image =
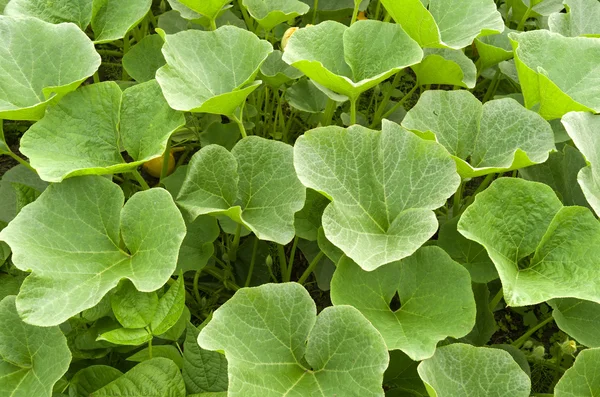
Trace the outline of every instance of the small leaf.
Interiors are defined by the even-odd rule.
[[[147,330],[143,328],[119,328],[103,333],[98,337],[97,341],[106,341],[116,345],[137,346],[147,343],[152,339],[152,334]]]
[[[227,361],[223,354],[203,349],[198,344],[198,337],[201,331],[188,322],[184,347],[183,366],[182,373],[188,394],[207,392],[217,392],[226,391],[228,387],[228,382]]]
[[[428,395],[424,385],[419,376],[417,369],[419,363],[412,360],[406,354],[399,350],[390,351],[390,363],[384,375],[384,385],[390,387],[392,393],[398,393],[391,396],[406,397],[410,396],[425,397]],[[385,394],[388,396],[389,392]]]
[[[91,25],[95,35],[95,43],[102,43],[109,42],[123,38],[131,29],[141,22],[150,9],[153,0],[130,0],[126,1],[118,0],[93,0],[93,11]]]
[[[160,299],[150,324],[150,328],[154,336],[155,335],[160,335],[166,332],[177,323],[183,312],[185,305],[185,297],[186,293],[182,273],[180,273],[178,279],[171,285],[169,289]]]
[[[93,0],[55,0],[51,1],[43,0],[5,0],[9,2],[4,9],[4,15],[18,17],[34,17],[50,23],[57,24],[65,22],[71,22],[77,24],[81,30],[85,30],[91,21],[92,15],[92,6]],[[0,6],[0,14],[2,10]]]
[[[111,307],[116,318],[123,327],[128,328],[144,328],[151,322],[156,311],[159,301],[156,292],[139,292],[130,281],[125,280],[111,297]]]
[[[453,85],[468,88],[475,88],[477,71],[475,64],[462,51],[449,49],[425,49],[423,60],[418,64],[411,67],[417,76],[417,85],[441,84]]]
[[[163,39],[158,35],[151,35],[145,37],[128,51],[123,57],[122,61],[123,67],[132,78],[141,83],[154,79],[156,72],[160,67],[164,66],[166,62],[161,50],[164,43]]]
[[[231,0],[177,0],[182,4],[188,7],[198,13],[210,19],[215,19],[219,13],[220,13],[224,6],[231,2]]]
[[[76,373],[71,380],[69,386],[69,397],[89,397],[94,392],[110,383],[123,375],[121,371],[113,367],[102,365],[92,365],[81,370]]]
[[[554,310],[552,314],[559,328],[580,343],[588,347],[596,348],[600,347],[600,337],[598,330],[600,327],[600,304],[593,302],[578,299],[568,298],[563,299],[554,299],[548,302]]]
[[[508,34],[516,31],[506,27],[501,34],[495,34],[476,38],[474,42],[476,46],[479,55],[478,64],[479,70],[482,71],[499,63],[513,58],[513,49]]]
[[[138,362],[142,362],[147,361],[153,358],[159,357],[163,357],[169,359],[175,363],[180,369],[183,367],[183,359],[179,350],[175,347],[171,345],[156,345],[152,347],[152,357],[150,357],[150,349],[148,348],[139,351],[133,355],[128,357],[126,361]]]
[[[300,238],[312,241],[316,241],[318,236],[318,231],[321,226],[321,218],[325,209],[329,203],[326,197],[319,193],[311,189],[307,189],[306,194],[306,200],[303,208],[295,214],[295,223],[294,221],[296,235]]]
[[[566,371],[554,388],[554,397],[594,397],[600,390],[600,379],[597,374],[600,372],[600,349],[589,349],[581,352],[577,357],[573,366]]]
[[[472,286],[477,308],[477,313],[475,325],[469,334],[468,334],[459,340],[477,346],[483,346],[488,343],[490,339],[498,329],[494,315],[490,309],[490,294],[487,284],[481,284],[473,283]]]
[[[279,24],[305,14],[309,11],[310,7],[299,0],[243,0],[242,3],[247,9],[248,13],[252,16],[265,31],[269,31]]]
[[[319,113],[326,109],[328,98],[311,80],[305,79],[301,79],[286,90],[285,95],[286,100],[290,106],[301,111],[312,113]]]
[[[282,60],[283,53],[278,50],[274,50],[267,58],[260,68],[260,77],[268,84],[275,88],[277,88],[290,81],[295,80],[303,76],[302,72],[291,66]]]

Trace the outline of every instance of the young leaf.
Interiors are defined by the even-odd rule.
[[[270,31],[279,24],[305,14],[309,11],[310,7],[299,0],[242,0],[243,5],[247,8],[248,13],[252,16],[265,31]]]
[[[135,194],[123,207],[124,196],[120,188],[107,179],[95,176],[70,179],[60,184],[51,185],[35,202],[27,206],[0,234],[0,240],[6,241],[13,250],[13,262],[19,269],[32,271],[25,281],[17,299],[17,304],[21,317],[29,323],[42,326],[57,325],[83,310],[92,307],[123,278],[129,278],[139,291],[150,292],[164,285],[175,269],[179,248],[185,234],[184,222],[171,197],[164,189],[153,189]],[[121,237],[129,253],[120,248]]]
[[[74,90],[97,70],[101,63],[101,59],[90,40],[79,28],[71,24],[54,25],[34,18],[11,18],[0,15],[0,35],[2,44],[0,48],[0,68],[3,72],[0,76],[0,119],[27,120],[38,120],[43,116],[45,108],[49,103],[58,101],[62,96]],[[41,52],[38,48],[45,48]]]
[[[513,49],[508,34],[516,31],[506,27],[501,34],[490,35],[476,38],[474,42],[476,46],[479,56],[478,63],[478,67],[480,71],[484,70],[499,63],[513,58]]]
[[[214,20],[221,11],[225,5],[231,2],[231,0],[177,0],[182,4],[202,15]]]
[[[129,280],[124,280],[116,291],[111,297],[111,307],[116,318],[123,327],[128,328],[144,328],[151,322],[156,311],[159,301],[156,292],[139,292]]]
[[[589,349],[581,352],[577,357],[573,366],[566,371],[554,388],[554,397],[594,397],[600,390],[600,379],[597,374],[600,372],[600,349]]]
[[[600,334],[597,332],[600,327],[600,304],[593,302],[578,299],[568,298],[563,299],[553,299],[547,303],[554,309],[552,314],[559,328],[580,343],[586,346],[594,348],[600,347]]]
[[[173,327],[178,321],[184,311],[185,303],[185,296],[186,292],[183,280],[183,275],[181,272],[178,279],[171,285],[169,289],[160,299],[150,324],[150,329],[154,335],[159,335],[163,334]]]
[[[91,21],[92,15],[92,6],[93,0],[56,0],[52,1],[42,0],[9,0],[4,10],[4,15],[8,16],[23,17],[34,17],[50,23],[57,24],[65,22],[71,22],[77,24],[81,30],[85,30]]]
[[[98,336],[97,341],[106,341],[116,345],[137,346],[147,343],[153,338],[152,334],[147,330],[143,328],[118,328],[105,332]]]
[[[301,79],[285,90],[285,98],[290,106],[301,111],[311,113],[321,113],[326,107],[328,99],[327,95],[322,92],[315,84],[314,82],[308,79]]]
[[[7,296],[0,303],[0,395],[18,397],[50,397],[55,383],[67,372],[71,358],[71,354],[67,345],[66,339],[58,327],[41,328],[27,324],[20,318],[16,308],[14,296]]]
[[[418,64],[411,67],[417,76],[417,85],[438,84],[445,84],[458,86],[468,88],[475,88],[477,71],[475,64],[462,51],[450,49],[424,49],[424,59]]]
[[[526,109],[513,99],[507,98],[490,101],[482,105],[470,92],[464,90],[456,91],[445,91],[438,90],[426,92],[420,97],[418,103],[407,113],[401,125],[425,138],[434,139],[442,144],[455,159],[459,172],[464,179],[487,174],[504,172],[544,162],[548,159],[549,153],[555,149],[553,132],[548,122],[534,112]]]
[[[188,322],[184,347],[183,366],[182,373],[188,394],[207,392],[217,392],[226,391],[228,387],[228,382],[227,361],[222,353],[202,349],[198,344],[198,338],[200,331],[192,324]]]
[[[499,178],[487,189],[478,195],[475,201],[463,214],[457,227],[460,233],[484,246],[497,269],[501,279],[506,303],[510,306],[532,305],[554,298],[570,297],[589,300],[600,303],[600,288],[594,281],[598,278],[599,271],[593,251],[600,243],[600,224],[587,208],[577,207],[563,207],[551,188],[546,185],[514,178]]]
[[[153,0],[130,0],[126,1],[118,0],[94,0],[91,24],[95,37],[95,43],[102,43],[109,42],[123,38],[134,27],[141,22],[150,9]]]
[[[187,233],[185,238],[182,243],[178,257],[177,270],[184,273],[191,270],[197,271],[202,269],[207,264],[214,252],[214,246],[213,242],[220,236],[220,230],[216,218],[209,216],[198,216],[195,220],[190,222],[186,220]],[[186,218],[184,213],[184,219]]]
[[[157,71],[156,77],[170,106],[177,110],[232,115],[237,107],[241,105],[249,94],[259,86],[260,82],[253,81],[261,65],[273,50],[270,43],[259,39],[254,33],[232,26],[224,26],[214,31],[205,31],[191,30],[164,36],[165,42],[162,51],[167,63]]]
[[[350,27],[334,21],[326,21],[314,26],[300,29],[294,33],[284,51],[283,60],[301,71],[307,76],[319,84],[336,93],[344,95],[354,100],[363,92],[373,87],[404,68],[420,62],[423,56],[423,52],[416,42],[407,35],[399,25],[370,20],[356,22]]]
[[[410,255],[434,234],[438,226],[433,210],[443,205],[448,197],[454,193],[461,181],[451,158],[443,147],[435,142],[423,140],[392,122],[384,120],[382,131],[373,131],[360,126],[355,126],[345,129],[335,126],[318,128],[306,133],[297,140],[294,150],[294,162],[299,177],[304,185],[322,193],[333,201],[325,209],[322,220],[326,237],[365,270],[371,271],[385,264],[399,260]]]
[[[388,364],[387,348],[382,338],[373,326],[355,309],[349,306],[327,307],[316,317],[316,306],[307,291],[300,284],[288,283],[284,284],[267,284],[259,287],[241,289],[214,313],[212,321],[201,331],[198,341],[201,347],[211,350],[224,350],[229,366],[229,397],[300,396],[312,395],[316,396],[337,395],[351,397],[384,397],[381,385],[384,371]]]
[[[438,247],[423,247],[410,257],[398,262],[389,264],[371,272],[364,271],[346,257],[339,262],[331,284],[331,298],[334,305],[351,305],[358,309],[382,335],[389,350],[401,350],[413,360],[418,361],[431,357],[434,353],[438,342],[449,336],[456,338],[462,337],[469,333],[475,324],[476,308],[468,272]],[[390,307],[390,303],[397,293],[399,297],[400,308],[395,310]],[[432,294],[432,289],[438,293]]]
[[[284,244],[288,243],[294,236],[294,214],[302,208],[305,198],[305,190],[296,175],[293,166],[293,156],[292,147],[283,143],[252,136],[239,141],[231,152],[221,146],[211,145],[204,148],[192,157],[187,175],[176,202],[194,217],[204,214],[224,214],[253,231],[259,238]]]
[[[171,345],[156,345],[151,348],[153,349],[147,348],[141,350],[131,356],[127,357],[127,361],[138,362],[142,362],[147,361],[155,357],[163,357],[168,359],[172,361],[181,369],[183,366],[183,359],[179,350],[175,346]],[[152,358],[150,355],[151,352]]]
[[[566,13],[557,12],[550,15],[548,21],[549,28],[551,32],[555,32],[568,37],[584,36],[593,37],[600,37],[600,3],[596,0],[564,0],[563,2],[567,11]]]
[[[303,76],[302,72],[286,63],[282,59],[283,53],[278,50],[274,50],[267,58],[260,68],[260,78],[273,87],[277,88],[286,83],[292,80],[295,80]]]
[[[527,375],[506,351],[457,343],[438,348],[435,355],[431,358],[422,362],[418,367],[419,374],[431,395],[440,396],[457,396],[461,395],[479,397],[495,396],[500,397],[526,397],[530,396],[531,381]]]
[[[69,384],[69,397],[89,397],[94,392],[115,380],[124,374],[120,371],[113,367],[102,365],[92,365],[79,371],[74,375]]]
[[[158,69],[166,64],[165,59],[161,51],[164,41],[159,35],[151,35],[145,37],[128,51],[123,57],[122,61],[123,67],[132,78],[141,83],[154,79]]]

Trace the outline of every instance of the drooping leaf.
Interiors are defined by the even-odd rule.
[[[442,397],[458,396],[487,397],[491,396],[504,397],[526,397],[530,396],[531,381],[527,375],[506,351],[484,347],[476,347],[458,343],[438,348],[435,355],[431,358],[422,362],[418,367],[419,374],[429,390],[430,395]]]
[[[493,0],[472,0],[466,3],[461,0],[428,0],[428,7],[420,0],[382,0],[383,5],[394,20],[415,40],[423,47],[446,47],[456,49],[460,49],[471,44],[476,37],[503,32],[504,22]]]
[[[207,146],[192,157],[187,176],[177,199],[178,204],[189,212],[194,217],[205,214],[224,214],[253,231],[259,238],[284,244],[288,243],[294,236],[294,214],[304,206],[305,190],[297,177],[293,167],[293,156],[292,147],[283,143],[252,136],[239,141],[230,153],[223,147],[216,145]]]
[[[596,0],[564,0],[563,2],[567,11],[566,13],[557,12],[550,15],[548,21],[550,31],[555,32],[568,37],[584,36],[595,37],[600,37],[600,3]]]
[[[405,67],[413,65],[421,61],[423,53],[418,44],[407,35],[399,25],[370,20],[356,22],[350,27],[334,21],[326,21],[314,26],[300,29],[292,35],[284,51],[283,60],[298,69],[317,83],[336,93],[344,95],[354,100],[363,92],[375,86]]]
[[[383,340],[374,327],[355,309],[349,306],[327,307],[316,317],[316,306],[307,291],[300,284],[288,283],[284,284],[267,284],[259,287],[241,289],[228,301],[215,312],[211,321],[201,332],[198,340],[201,347],[211,350],[224,350],[229,365],[229,397],[304,396],[310,395],[323,397],[337,394],[349,397],[383,397],[382,380],[384,371],[388,364],[387,349]]]
[[[198,338],[200,331],[192,324],[188,322],[184,347],[183,366],[182,373],[185,383],[187,392],[190,394],[206,392],[217,392],[226,391],[228,387],[228,382],[227,361],[223,354],[203,349],[198,344]]]
[[[267,31],[272,30],[275,26],[292,19],[305,14],[309,11],[310,7],[299,0],[242,0],[242,4],[246,7],[249,14]]]
[[[74,375],[69,384],[69,397],[89,397],[94,392],[105,386],[123,375],[121,371],[113,367],[102,365],[92,365],[79,371]]]
[[[600,112],[600,85],[596,84],[600,76],[600,43],[597,39],[580,37],[575,38],[567,37],[544,30],[537,30],[518,34],[513,33],[509,34],[515,53],[515,60],[526,107],[531,108],[536,107],[540,115],[549,120],[559,118],[571,111],[583,111]],[[577,59],[576,64],[571,61]]]
[[[123,327],[128,328],[144,328],[151,322],[158,305],[159,300],[156,292],[139,292],[129,280],[125,280],[111,297],[111,307],[116,318]]]
[[[56,0],[52,1],[42,0],[9,0],[4,10],[4,15],[8,16],[23,17],[34,17],[50,23],[57,24],[65,22],[72,22],[79,26],[81,30],[85,30],[91,21],[92,15],[92,6],[93,0]]]
[[[347,129],[333,126],[320,128],[307,132],[296,141],[294,159],[299,178],[306,186],[322,193],[333,201],[325,209],[322,220],[326,237],[365,270],[373,270],[385,264],[399,260],[410,255],[434,234],[438,226],[433,210],[443,205],[448,197],[456,190],[460,180],[450,157],[442,146],[434,142],[422,140],[394,123],[384,120],[382,131],[373,131],[360,126],[354,126]]]
[[[289,65],[282,60],[283,53],[278,50],[274,50],[267,58],[260,68],[260,78],[276,89],[285,83],[299,78],[303,75],[301,71]]]
[[[554,310],[552,314],[559,328],[583,345],[594,348],[600,347],[600,336],[598,332],[600,325],[600,304],[593,302],[578,299],[568,298],[563,299],[554,299],[548,302]]]
[[[301,111],[312,113],[319,113],[326,109],[328,98],[314,83],[313,81],[306,79],[301,79],[286,90],[285,95],[286,100],[290,106]]]
[[[24,208],[21,212],[0,234],[0,240],[6,241],[13,251],[13,262],[19,269],[32,271],[25,281],[17,299],[17,307],[22,318],[32,324],[46,326],[59,324],[83,310],[95,306],[109,290],[115,287],[120,279],[129,278],[139,291],[150,292],[162,286],[172,274],[175,269],[179,248],[185,234],[184,222],[171,197],[164,189],[153,189],[135,194],[123,207],[124,196],[120,188],[107,179],[95,176],[70,179],[51,186],[33,203]],[[121,237],[129,253],[120,248]]]
[[[0,181],[0,222],[9,223],[17,215],[19,207],[17,193],[13,185],[17,184],[28,187],[40,193],[46,188],[48,184],[40,179],[38,175],[23,165],[19,165],[12,168],[5,173]]]
[[[497,324],[495,320],[494,315],[490,309],[490,293],[487,284],[472,283],[472,287],[475,298],[477,314],[476,317],[475,325],[469,334],[468,334],[459,340],[476,346],[483,346],[488,343],[490,339],[498,329]]]
[[[58,327],[41,328],[27,324],[20,317],[16,309],[14,296],[7,296],[0,303],[0,395],[15,397],[50,397],[55,383],[68,371],[71,355],[64,336]]]
[[[145,162],[163,155],[169,138],[176,129],[185,124],[184,115],[169,108],[155,80],[126,89],[123,93],[115,82],[105,82],[84,87],[68,95],[55,106],[49,107],[44,118],[32,126],[21,139],[21,150],[30,160],[42,179],[53,182],[59,182],[68,177],[94,174],[98,175],[125,172],[136,168]],[[126,163],[121,154],[123,147],[135,161]]]
[[[264,40],[260,40],[254,33],[232,26],[224,26],[214,31],[205,31],[192,30],[164,36],[165,42],[162,51],[167,63],[157,71],[156,77],[170,106],[177,110],[232,115],[236,108],[245,100],[247,96],[259,86],[260,82],[253,81],[261,65],[273,50],[271,44]]]
[[[554,397],[595,397],[600,391],[600,377],[597,376],[600,371],[600,349],[588,349],[581,352],[577,357],[573,366],[566,371],[554,388]]]
[[[495,34],[476,38],[474,42],[476,46],[479,57],[477,62],[480,72],[499,63],[513,58],[513,49],[508,34],[515,31],[507,27],[504,30],[501,34]]]
[[[442,84],[453,85],[468,88],[474,88],[476,83],[477,70],[475,65],[461,50],[443,49],[424,49],[424,59],[418,64],[411,67],[417,76],[417,84],[421,85],[434,84]]]
[[[27,120],[37,120],[41,118],[47,105],[51,102],[56,102],[64,95],[74,90],[97,70],[101,63],[101,59],[90,40],[79,28],[71,24],[54,25],[35,18],[13,18],[0,16],[0,68],[3,72],[0,76],[0,119]],[[57,59],[56,54],[62,54]]]
[[[434,353],[438,342],[449,336],[456,338],[462,337],[469,333],[475,324],[476,308],[468,272],[438,247],[423,247],[410,257],[398,262],[389,264],[371,272],[366,272],[346,257],[338,263],[332,282],[331,291],[331,299],[334,305],[351,305],[358,309],[377,329],[383,337],[389,350],[401,350],[414,360],[418,361],[431,357]],[[397,293],[400,303],[399,309],[391,308],[390,304]]]
[[[501,279],[506,303],[510,306],[532,305],[554,298],[570,297],[589,300],[600,303],[600,289],[595,281],[600,270],[596,264],[594,251],[600,242],[600,223],[586,207],[563,207],[551,188],[546,185],[514,178],[500,178],[476,197],[475,201],[463,214],[457,227],[460,233],[484,246],[497,269]]]
[[[409,111],[402,122],[402,126],[427,139],[435,139],[447,149],[456,161],[459,173],[465,178],[503,172],[545,162],[548,158],[549,152],[555,149],[553,132],[548,122],[534,112],[526,109],[513,99],[506,98],[489,101],[482,105],[473,94],[465,90],[449,91],[434,90],[425,92],[414,107]]]
[[[155,79],[156,71],[166,63],[165,59],[161,51],[164,41],[159,35],[151,35],[145,37],[128,51],[123,57],[122,61],[123,67],[132,78],[141,83]]]
[[[118,0],[94,0],[91,24],[94,34],[95,43],[102,43],[109,42],[123,38],[126,34],[142,20],[149,11],[152,4],[152,0],[130,0],[126,1]]]

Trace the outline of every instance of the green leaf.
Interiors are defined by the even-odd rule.
[[[210,19],[215,19],[219,13],[220,13],[224,6],[231,2],[231,0],[177,0],[177,1],[198,13]]]
[[[307,132],[296,141],[294,159],[299,178],[305,186],[320,192],[333,201],[325,209],[322,219],[325,236],[361,267],[368,271],[411,255],[436,232],[438,225],[433,210],[445,204],[447,198],[455,192],[460,182],[455,166],[445,149],[436,142],[422,140],[394,123],[384,120],[382,131],[373,131],[360,126],[353,126],[347,129],[334,126],[318,128]]]
[[[576,298],[589,300],[600,303],[600,289],[592,280],[596,279],[599,270],[596,264],[594,251],[600,242],[600,224],[587,208],[577,207],[563,207],[551,188],[546,185],[514,178],[500,178],[482,193],[478,194],[475,201],[463,214],[458,225],[458,230],[466,237],[483,245],[497,268],[503,287],[505,300],[508,306],[523,306],[536,304],[554,298]]]
[[[134,329],[130,328],[119,328],[103,333],[98,336],[98,341],[106,341],[112,344],[130,346],[138,346],[149,342],[152,338],[152,334],[144,328],[138,328]]]
[[[390,363],[384,375],[384,385],[391,388],[392,396],[405,397],[415,397],[413,396],[423,397],[427,397],[427,392],[421,380],[417,371],[417,367],[419,363],[412,360],[400,350],[389,351],[390,357]],[[386,395],[388,397],[389,391]]]
[[[156,81],[152,81],[134,86],[122,92],[114,81],[86,86],[68,95],[55,106],[49,107],[44,118],[32,126],[21,139],[21,151],[28,157],[42,179],[53,182],[59,182],[66,178],[82,175],[102,175],[130,171],[147,161],[162,156],[166,148],[167,142],[173,132],[186,122],[182,114],[171,109],[165,100]],[[124,148],[135,161],[129,163],[125,161],[120,153]],[[94,125],[94,134],[89,133],[89,125]]]
[[[597,77],[600,72],[600,41],[588,38],[569,38],[544,30],[539,30],[516,34],[509,34],[515,53],[515,60],[525,100],[525,107],[530,108],[537,108],[540,115],[549,120],[559,118],[571,111],[583,111],[600,112],[600,86],[596,84]],[[571,61],[577,59],[576,64]]]
[[[475,325],[469,334],[460,339],[463,342],[478,346],[483,346],[488,343],[490,339],[498,329],[494,315],[490,309],[490,294],[487,284],[472,283],[472,287],[477,308],[477,312]]]
[[[137,396],[168,397],[186,397],[185,386],[179,369],[173,361],[165,358],[154,358],[154,359],[142,362],[136,366],[124,375],[95,392],[90,395],[90,397],[114,397]]]
[[[273,87],[277,88],[290,81],[295,80],[303,76],[302,72],[284,62],[282,59],[283,53],[278,50],[274,50],[267,58],[260,68],[260,78]]]
[[[500,173],[544,162],[548,159],[549,153],[555,149],[553,132],[548,122],[534,112],[526,109],[513,99],[507,98],[490,101],[482,105],[473,94],[465,90],[449,91],[436,90],[425,92],[414,107],[409,111],[403,121],[402,126],[427,139],[435,139],[444,146],[456,161],[459,172],[464,179],[491,173]]]
[[[186,272],[192,270],[197,271],[205,267],[214,252],[214,246],[213,242],[220,236],[220,230],[216,218],[209,216],[198,216],[193,222],[186,222],[187,232],[186,236],[181,246],[178,259],[177,269]]]
[[[443,49],[424,49],[424,59],[418,64],[411,67],[417,76],[417,85],[440,84],[453,85],[468,88],[474,88],[476,83],[477,70],[475,65],[461,50]]]
[[[55,383],[67,372],[71,359],[71,355],[64,336],[58,327],[41,328],[27,324],[20,318],[15,305],[15,296],[8,296],[0,302],[0,395],[15,397],[50,397]]]
[[[160,299],[150,324],[150,329],[154,335],[159,335],[163,334],[173,327],[179,320],[184,310],[185,304],[185,298],[186,292],[182,273],[180,273],[178,279],[171,285],[169,289]]]
[[[314,83],[313,81],[306,79],[301,79],[294,84],[285,91],[285,99],[291,107],[304,112],[313,113],[319,113],[326,109],[328,98]]]
[[[91,21],[92,15],[92,6],[93,0],[55,0],[51,1],[43,0],[9,0],[4,10],[4,15],[18,17],[34,17],[50,23],[57,24],[65,22],[71,22],[77,24],[81,30],[85,30]]]
[[[128,357],[126,361],[138,362],[142,362],[158,357],[163,357],[169,359],[175,363],[180,369],[183,367],[183,359],[179,350],[175,347],[171,345],[157,345],[152,347],[152,358],[150,355],[150,349],[148,348],[139,351],[133,355]]]
[[[173,326],[165,333],[160,335],[155,335],[159,338],[165,340],[176,342],[180,339],[182,335],[185,331],[187,323],[191,320],[191,314],[187,306],[184,306],[183,312],[177,321],[177,323]]]
[[[0,222],[9,223],[16,216],[19,208],[17,193],[14,188],[15,184],[28,187],[40,193],[46,188],[48,184],[40,179],[38,175],[23,165],[17,165],[6,172],[0,181]]]
[[[589,349],[581,352],[577,357],[573,366],[566,371],[554,388],[554,397],[595,397],[600,391],[600,379],[598,376],[600,369],[600,349]]]
[[[81,370],[76,373],[71,380],[69,386],[69,397],[89,397],[94,392],[110,383],[123,375],[121,371],[113,367],[102,365],[92,365]]]
[[[310,7],[299,0],[242,0],[242,4],[246,7],[248,12],[258,23],[266,31],[271,31],[275,26],[292,19],[305,14],[309,11]]]
[[[202,31],[192,30],[164,36],[165,42],[162,51],[167,63],[157,71],[156,77],[170,106],[177,110],[232,115],[236,108],[244,102],[247,96],[259,86],[260,82],[253,81],[261,65],[273,50],[271,44],[264,40],[260,40],[254,33],[232,26],[224,26],[214,31]]]
[[[559,328],[583,345],[595,348],[600,347],[600,337],[598,330],[600,327],[600,304],[588,301],[570,298],[563,299],[554,299],[548,302],[554,310],[552,314]]]
[[[484,397],[492,396],[503,397],[529,397],[531,382],[527,375],[506,351],[481,347],[475,347],[464,344],[453,344],[438,348],[435,355],[431,358],[422,362],[418,367],[418,371],[426,386],[431,396],[463,396]]]
[[[428,0],[428,7],[420,0],[382,0],[381,2],[394,20],[415,40],[423,47],[444,47],[460,49],[469,45],[477,37],[499,33],[504,30],[504,22],[493,0],[470,0],[467,4],[460,0]]]
[[[358,309],[382,335],[389,350],[401,350],[414,360],[418,361],[431,357],[434,353],[438,342],[449,336],[456,338],[466,336],[475,324],[476,308],[468,272],[438,247],[423,247],[410,257],[398,262],[387,265],[371,272],[364,271],[349,259],[345,258],[339,262],[331,284],[331,299],[334,305],[351,305]],[[400,303],[399,309],[389,307],[397,293]],[[432,294],[432,289],[438,292]]]
[[[423,53],[418,44],[407,35],[399,25],[370,20],[356,22],[350,27],[334,21],[326,21],[314,26],[300,29],[293,34],[285,49],[283,60],[301,71],[307,76],[319,84],[336,93],[344,95],[354,100],[363,92],[375,86],[404,68],[416,64],[422,60]]]
[[[482,71],[499,63],[513,58],[513,49],[508,34],[516,31],[506,27],[501,34],[495,34],[476,38],[474,42],[476,46],[479,55],[478,64],[479,70]]]
[[[600,146],[600,139],[597,132],[600,125],[600,116],[595,116],[591,114],[583,112],[574,112],[566,114],[563,118],[562,122],[569,135],[577,147],[585,157],[589,165],[581,169],[578,174],[577,179],[582,190],[588,202],[596,213],[600,215],[600,152],[598,149]]]
[[[327,257],[323,257],[318,262],[313,272],[315,279],[316,279],[318,288],[323,291],[329,291],[331,287],[330,284],[337,266]],[[302,239],[299,239],[298,246],[309,265],[321,251],[317,241],[310,241]]]
[[[0,234],[0,240],[7,241],[13,252],[13,262],[19,269],[32,271],[25,281],[17,299],[17,304],[21,317],[29,323],[42,326],[57,325],[83,310],[95,306],[108,291],[116,286],[121,278],[129,278],[140,292],[150,292],[164,285],[175,269],[179,248],[185,234],[184,222],[170,195],[163,189],[153,189],[135,194],[123,207],[124,196],[120,188],[107,179],[100,177],[81,177],[67,180],[60,184],[51,185],[38,200],[24,208],[21,212]],[[121,237],[129,253],[120,248]]]
[[[303,207],[306,191],[296,176],[293,166],[293,152],[292,147],[283,143],[252,136],[239,141],[231,152],[218,145],[208,145],[192,157],[189,167],[188,174],[177,199],[178,204],[194,217],[205,214],[224,214],[253,231],[261,239],[286,244],[294,237],[294,214]]]
[[[306,200],[303,208],[295,214],[295,233],[300,238],[312,241],[316,241],[318,236],[318,231],[321,226],[321,218],[325,209],[329,203],[326,197],[319,193],[311,189],[307,189],[306,194]]]
[[[326,396],[335,395],[353,397],[384,396],[381,385],[384,371],[388,364],[387,348],[382,338],[374,327],[355,309],[349,306],[327,307],[317,317],[315,303],[305,289],[298,283],[268,284],[254,288],[243,288],[215,312],[211,321],[201,332],[198,340],[201,347],[211,350],[224,350],[229,366],[229,397],[245,397],[272,396]]]
[[[19,291],[22,280],[21,278],[14,277],[10,275],[2,273],[0,276],[0,300],[2,300],[6,297],[10,295],[17,295]],[[0,245],[0,262],[4,261],[3,260],[2,251],[2,245]],[[5,256],[8,257],[8,254]]]
[[[564,0],[563,2],[567,11],[566,13],[557,12],[550,15],[548,21],[550,31],[555,32],[568,37],[584,36],[593,37],[600,37],[600,3],[596,0]]]
[[[74,90],[97,70],[101,63],[101,59],[90,40],[79,28],[71,24],[54,25],[34,18],[13,18],[0,16],[0,29],[3,45],[0,46],[0,69],[4,70],[0,78],[0,119],[25,120],[38,120],[43,116],[46,105],[57,101],[66,94]],[[62,54],[57,60],[56,54]],[[38,48],[45,48],[41,52]]]
[[[166,64],[165,59],[161,51],[164,41],[159,35],[151,35],[145,37],[128,51],[123,57],[122,61],[123,67],[132,78],[141,83],[154,79],[157,70]]]
[[[223,354],[203,349],[199,346],[197,341],[200,331],[190,323],[188,323],[184,347],[183,366],[182,373],[188,394],[207,392],[217,392],[226,391],[228,387],[228,382],[227,361]]]
[[[158,305],[159,300],[156,292],[139,292],[129,280],[124,280],[116,291],[111,297],[111,307],[116,318],[123,327],[128,328],[144,328],[152,321]]]
[[[102,43],[114,41],[122,38],[132,29],[141,22],[150,9],[153,0],[131,0],[127,1],[117,0],[94,0],[91,24],[95,37],[95,43]]]

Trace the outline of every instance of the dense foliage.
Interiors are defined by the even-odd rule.
[[[525,397],[529,396],[600,397],[600,0],[0,0],[0,397],[376,397]]]

